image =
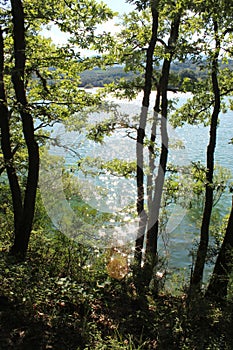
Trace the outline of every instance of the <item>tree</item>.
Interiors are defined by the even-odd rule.
[[[150,103],[150,97],[152,88],[153,68],[153,58],[154,54],[155,46],[157,42],[158,22],[159,13],[158,10],[159,1],[152,1],[150,5],[151,7],[152,24],[151,29],[151,37],[149,45],[147,49],[146,56],[145,81],[143,89],[144,93],[143,97],[141,113],[140,117],[139,126],[137,130],[137,145],[136,149],[137,169],[137,211],[139,219],[139,227],[137,237],[135,244],[135,261],[137,266],[140,270],[142,259],[142,252],[146,228],[147,217],[144,206],[145,195],[144,184],[144,158],[143,153],[145,133],[145,126],[146,128],[148,110]]]
[[[213,206],[213,191],[214,157],[216,143],[217,125],[221,106],[220,97],[220,92],[218,80],[218,62],[220,50],[220,42],[218,28],[218,22],[215,20],[213,20],[215,43],[214,54],[212,60],[211,77],[212,75],[212,85],[214,96],[214,107],[211,118],[209,146],[207,148],[207,165],[206,180],[205,199],[205,203],[202,221],[201,231],[200,242],[198,250],[193,274],[191,282],[191,287],[198,288],[200,289],[203,276],[203,272],[207,253],[209,236],[209,230],[211,214]]]
[[[168,99],[167,95],[169,80],[170,69],[172,60],[175,53],[177,43],[179,35],[179,30],[182,12],[179,8],[178,12],[174,11],[174,16],[171,21],[170,34],[167,45],[165,45],[165,57],[162,68],[161,76],[157,88],[157,92],[156,101],[154,109],[155,113],[155,119],[153,123],[151,137],[151,142],[155,143],[156,134],[154,133],[155,125],[157,122],[158,115],[161,110],[161,147],[158,172],[155,181],[155,185],[154,194],[149,203],[149,215],[147,237],[145,258],[146,260],[145,266],[147,278],[147,283],[148,285],[153,275],[153,269],[157,263],[158,256],[157,246],[159,230],[159,213],[161,205],[163,189],[166,171],[168,155],[168,134],[167,129],[168,107]],[[154,153],[154,149],[149,149],[150,155]],[[154,168],[152,164],[152,170]]]
[[[24,14],[21,1],[15,0],[11,0],[12,10],[13,33],[14,47],[14,55],[15,65],[12,71],[12,80],[16,96],[16,100],[21,118],[23,131],[28,151],[28,174],[24,199],[22,199],[22,196],[16,170],[13,164],[13,153],[11,147],[11,143],[9,119],[9,115],[4,84],[4,56],[3,35],[1,30],[1,82],[1,102],[2,118],[1,123],[2,149],[12,194],[14,213],[15,237],[14,244],[11,250],[12,254],[17,256],[24,257],[27,249],[33,220],[35,205],[36,192],[38,180],[39,168],[39,151],[37,142],[35,141],[34,128],[32,117],[29,111],[27,102],[24,82],[25,66],[26,59],[25,52],[25,43]]]
[[[115,61],[126,64],[126,69],[140,72],[141,76],[125,84],[125,86],[131,86],[132,91],[143,90],[143,98],[141,111],[137,129],[137,144],[136,148],[137,170],[137,212],[139,219],[139,225],[135,247],[135,268],[136,276],[143,277],[145,285],[148,285],[152,277],[154,267],[157,263],[158,259],[157,245],[159,229],[159,217],[168,152],[167,118],[168,114],[168,104],[167,91],[170,89],[169,84],[170,70],[172,61],[182,52],[178,46],[179,30],[182,13],[184,7],[183,3],[178,6],[174,4],[161,1],[151,1],[145,2],[137,1],[133,2],[136,6],[136,10],[124,18],[124,23],[125,27],[120,34],[119,39],[115,45]],[[152,88],[156,90],[156,99],[154,110],[152,127],[149,141],[145,142],[145,129],[148,124],[147,119]],[[156,130],[159,118],[161,121],[161,140],[158,173],[154,178],[155,168],[155,151],[157,139]],[[146,163],[145,150],[148,146],[149,152],[149,161],[150,173],[146,178],[145,173]],[[142,257],[145,237],[147,231],[146,243],[145,264],[142,270],[143,255]],[[117,92],[124,87],[124,82],[121,84],[113,84],[111,88]],[[126,97],[129,90],[126,88]],[[142,27],[138,26],[141,21]],[[163,63],[160,69],[161,60]]]
[[[114,15],[105,5],[100,5],[86,1],[75,5],[71,2],[60,2],[52,5],[52,11],[46,6],[40,6],[43,2],[39,3],[25,2],[23,7],[21,0],[12,0],[10,9],[8,2],[1,10],[1,20],[2,24],[0,41],[1,67],[1,86],[0,93],[1,97],[0,106],[2,112],[1,117],[1,144],[4,160],[4,166],[6,170],[11,190],[14,215],[14,242],[10,253],[20,258],[25,258],[32,228],[34,214],[39,172],[39,142],[41,146],[48,135],[42,133],[41,128],[62,121],[72,124],[70,117],[88,105],[93,105],[100,102],[100,98],[79,90],[79,81],[77,73],[94,64],[94,60],[86,64],[81,62],[79,54],[75,54],[69,43],[57,49],[49,40],[40,37],[41,25],[45,25],[51,21],[59,26],[65,31],[70,32],[74,31],[74,35],[71,41],[77,36],[76,43],[82,47],[88,46],[93,40],[95,25]],[[74,13],[79,20],[74,23],[68,20]],[[13,41],[14,54],[12,58],[10,54]],[[95,19],[89,13],[100,14]],[[20,148],[28,150],[23,156]],[[85,31],[85,24],[87,28],[84,36],[77,35]],[[77,7],[83,11],[77,13]],[[64,70],[64,60],[66,60],[66,67]],[[12,85],[9,79],[10,74]],[[22,168],[24,175],[21,174]]]
[[[216,142],[218,120],[221,109],[221,86],[219,82],[219,63],[221,46],[224,41],[225,32],[230,22],[229,21],[228,13],[225,13],[224,8],[219,8],[219,5],[210,1],[210,3],[204,5],[204,9],[203,10],[205,22],[209,31],[209,36],[212,31],[215,44],[214,48],[209,48],[208,55],[210,63],[211,85],[211,89],[213,96],[213,101],[211,104],[213,108],[210,119],[210,134],[209,143],[207,149],[206,179],[205,194],[205,202],[202,221],[200,240],[193,273],[191,281],[191,289],[198,291],[200,291],[203,274],[208,247],[209,237],[209,231],[211,216],[213,205],[213,192],[214,158]],[[205,5],[210,6],[206,9]],[[207,16],[205,19],[206,11],[207,10]]]

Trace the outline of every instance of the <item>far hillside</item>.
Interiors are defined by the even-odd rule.
[[[113,67],[108,67],[105,71],[99,68],[95,68],[92,70],[86,70],[80,74],[81,78],[81,82],[80,87],[88,88],[97,87],[104,87],[104,85],[117,81],[122,78],[129,80],[131,80],[137,76],[137,74],[130,72],[125,72],[124,67],[120,66],[115,66]],[[205,67],[206,63],[205,61],[197,64],[190,61],[187,61],[183,63],[173,63],[171,70],[172,71],[170,85],[174,87],[179,88],[182,84],[185,78],[189,79],[191,83],[202,79],[205,77],[206,73]],[[228,68],[233,67],[233,61],[231,60],[226,64],[222,63],[222,68],[228,66]],[[157,69],[159,72],[159,67]]]
[[[105,70],[99,69],[100,68],[95,68],[92,70],[87,70],[83,72],[80,74],[81,78],[81,82],[80,87],[90,88],[95,87],[104,87],[104,85],[120,79],[123,78],[131,80],[135,75],[134,73],[130,72],[125,72],[123,68],[124,67],[118,66],[114,67],[110,67]]]

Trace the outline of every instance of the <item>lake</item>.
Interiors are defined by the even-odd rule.
[[[113,135],[105,138],[105,143],[101,145],[87,139],[81,134],[75,131],[67,133],[62,127],[55,127],[54,131],[59,137],[65,148],[58,147],[54,145],[50,146],[50,152],[65,158],[66,165],[76,176],[81,183],[81,189],[84,201],[91,207],[98,211],[120,215],[125,215],[126,219],[131,216],[124,212],[123,208],[136,203],[136,179],[122,179],[105,172],[97,176],[85,175],[78,169],[79,158],[90,156],[102,158],[106,161],[116,158],[131,161],[135,160],[135,141],[127,137],[125,131],[119,130]],[[190,220],[190,214],[179,206],[172,206],[171,212],[167,227],[160,239],[160,252],[169,258],[169,269],[186,268],[189,272],[192,261],[189,253],[193,246],[193,242],[198,239],[200,223]],[[168,161],[181,165],[187,165],[194,161],[205,163],[206,151],[209,135],[209,128],[202,125],[198,126],[185,125],[175,130],[169,127],[169,138],[182,140],[185,149],[171,149]],[[233,171],[232,146],[229,142],[233,136],[233,112],[231,111],[221,116],[218,132],[215,163]],[[112,236],[110,241],[114,242],[115,237],[123,244],[125,240],[133,246],[137,224],[137,220],[127,222],[123,229],[113,220],[111,225],[99,230],[94,237],[100,243],[102,237],[106,237],[106,233]],[[52,222],[61,229],[60,223],[62,219],[54,214],[58,209],[54,203],[60,201],[59,211],[64,211],[66,217],[71,215],[70,221],[75,222],[74,226],[80,224],[76,220],[74,212],[64,197],[56,198],[54,188],[51,194],[54,198],[52,216],[57,216]],[[119,105],[119,110],[131,117],[140,113],[142,96],[140,93],[134,101],[130,101],[111,99]],[[225,194],[219,204],[222,217],[228,212],[231,205],[231,195]],[[90,121],[102,120],[110,115],[97,111],[90,116]],[[178,105],[182,105],[190,95],[186,94],[169,94],[170,98],[179,97]],[[63,192],[59,184],[59,193]],[[70,149],[76,150],[74,154]]]

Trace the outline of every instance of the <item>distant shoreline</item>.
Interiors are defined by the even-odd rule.
[[[179,98],[190,98],[192,97],[192,93],[190,92],[182,92],[180,91],[176,92],[168,91],[167,96],[168,94],[168,99]],[[137,102],[142,101],[143,95],[143,91],[142,91],[140,92],[139,92],[136,98],[131,100],[125,99],[120,99],[111,95],[111,93],[109,93],[109,96],[111,96],[111,100],[114,101],[119,101],[131,104]],[[86,88],[80,87],[80,89],[83,89],[88,92],[95,93],[99,90],[104,89],[104,87],[100,87]],[[151,104],[154,100],[155,98],[155,90],[152,90],[151,95]]]

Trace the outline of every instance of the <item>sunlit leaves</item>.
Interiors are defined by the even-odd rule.
[[[80,170],[86,174],[100,175],[101,173],[104,174],[110,174],[118,177],[122,177],[126,178],[135,177],[136,171],[136,162],[134,161],[129,161],[116,158],[106,161],[99,157],[95,158],[89,157],[85,157],[79,161],[79,166]]]
[[[172,202],[181,205],[186,208],[191,208],[197,205],[203,205],[204,201],[204,196],[205,186],[207,182],[206,177],[207,169],[202,163],[198,161],[199,162],[192,162],[191,166],[186,166],[177,168],[173,166],[169,165],[168,168],[168,176],[166,180],[165,187],[165,192],[166,198]],[[212,185],[214,193],[214,206],[217,206],[218,203],[223,194],[229,191],[231,184],[230,185],[231,174],[230,170],[217,165],[215,168],[215,172],[213,181]]]
[[[61,31],[70,34],[70,41],[83,48],[89,46],[91,42],[93,42],[95,35],[94,31],[95,31],[97,25],[114,17],[114,13],[103,3],[99,3],[88,0],[83,0],[75,2],[71,0],[61,1],[56,1],[52,0],[48,2],[42,0],[40,1],[26,1],[25,6],[28,19],[31,22],[39,20],[44,25],[50,23],[56,24]]]
[[[88,126],[88,131],[87,138],[96,142],[102,143],[104,141],[104,137],[107,136],[109,136],[114,132],[116,125],[115,121],[110,120],[110,121],[107,120],[92,126],[93,125]]]

